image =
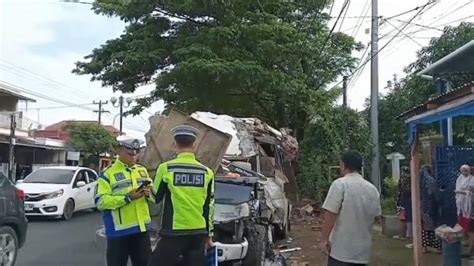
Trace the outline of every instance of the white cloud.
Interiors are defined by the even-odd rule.
[[[402,33],[389,45],[379,53],[379,88],[380,92],[385,93],[384,88],[388,80],[392,79],[394,74],[397,74],[399,78],[404,76],[403,69],[411,63],[416,60],[416,53],[421,47],[415,41],[422,45],[425,46],[429,44],[429,38],[438,37],[441,32],[424,28],[411,24],[403,32],[411,36],[416,41],[408,39]],[[474,6],[474,2],[469,0],[460,0],[458,1],[438,1],[434,4],[427,7],[422,14],[414,19],[413,23],[439,28],[443,28],[450,21],[449,25],[458,25],[461,20],[474,22],[474,18],[466,18],[472,15],[472,6]],[[359,79],[350,86],[348,94],[350,107],[361,109],[365,100],[370,94],[370,63],[368,63],[364,69]],[[425,0],[403,0],[397,1],[381,0],[379,3],[379,15],[386,18],[403,12],[425,4],[429,1]],[[379,48],[383,47],[398,31],[388,23],[383,23],[378,30],[381,37],[390,32],[387,37],[380,40],[379,44]],[[365,18],[358,34],[355,37],[356,41],[360,41],[365,45],[370,42],[370,33],[366,34],[366,29],[370,29],[371,19]],[[358,0],[352,2],[346,17],[359,16],[363,15],[363,8],[365,3],[371,0]],[[389,21],[400,29],[405,25],[402,21],[409,21],[418,11],[414,11],[401,16],[397,17],[401,21],[393,20]],[[345,19],[341,30],[349,35],[353,32],[353,28],[358,20],[351,18]],[[342,6],[343,1],[336,1],[334,6],[332,15],[336,17]],[[356,56],[360,57],[361,53],[355,53]],[[421,29],[419,33],[412,33]],[[371,16],[370,9],[367,15]]]
[[[93,100],[108,100],[112,95],[112,89],[102,88],[98,82],[91,83],[88,76],[78,76],[71,73],[74,63],[107,40],[118,36],[123,30],[123,23],[116,18],[109,18],[94,14],[87,5],[60,2],[59,0],[0,0],[0,79],[46,95],[76,104],[89,103]],[[403,75],[402,69],[416,59],[416,51],[421,47],[408,39],[398,38],[379,54],[379,87],[382,92],[387,80],[391,79],[394,74]],[[470,6],[458,8],[469,2],[466,0],[460,0],[453,3],[442,0],[413,22],[426,25],[439,27],[446,23],[472,14]],[[96,119],[97,115],[90,111],[76,108],[66,109],[44,109],[39,112],[39,120],[46,125],[65,119]],[[367,64],[359,79],[349,88],[349,102],[352,107],[361,108],[365,99],[370,93],[370,64]],[[397,14],[426,3],[428,0],[402,0],[398,1],[380,0],[379,5],[379,14],[385,17]],[[145,132],[148,128],[147,117],[163,108],[163,102],[155,104],[139,117],[125,117],[125,127]],[[347,16],[361,16],[366,0],[352,0]],[[365,19],[355,39],[367,45],[371,36],[364,31],[370,27],[370,19]],[[341,29],[351,35],[358,19],[346,18]],[[29,108],[53,106],[59,106],[57,103],[38,98],[38,103],[29,104]],[[114,115],[119,111],[110,105],[103,107],[113,113],[104,117],[105,123],[112,124]],[[424,31],[412,35],[416,37],[432,37],[440,35],[439,31]],[[386,34],[395,29],[385,22],[380,28],[380,35]],[[150,85],[137,90],[136,95],[141,95],[150,92],[154,87]],[[332,15],[338,14],[343,1],[336,1]],[[410,24],[404,32],[408,33],[422,28]],[[37,121],[38,110],[32,110],[26,114]],[[67,85],[66,87],[46,81],[40,77],[45,77]],[[417,12],[398,17],[407,21]],[[428,45],[429,39],[416,39],[421,44]],[[397,21],[391,21],[398,27],[402,27],[404,23]],[[379,48],[383,46],[389,38],[380,40]],[[12,63],[19,67],[13,67],[7,63]]]
[[[80,60],[92,50],[108,39],[118,36],[123,30],[123,23],[117,19],[113,19],[96,15],[86,6],[68,3],[39,1],[15,1],[0,1],[0,31],[1,35],[0,64],[0,79],[16,85],[48,96],[75,104],[90,103],[94,100],[108,100],[113,94],[111,88],[102,88],[99,82],[90,82],[90,76],[79,76],[71,73],[75,62]],[[28,103],[30,110],[25,114],[34,120],[38,120],[45,125],[68,119],[83,120],[97,119],[97,115],[88,110],[78,108],[42,109],[38,110],[33,108],[61,106],[61,104],[36,97],[38,103]],[[130,117],[124,118],[124,130],[131,129],[135,132],[148,130],[147,114],[140,117]],[[103,107],[113,114],[103,116],[104,123],[112,124],[114,115],[119,111],[110,105]],[[146,112],[155,112],[162,108],[162,103],[156,103]],[[150,92],[152,88],[141,88],[133,95],[138,95]],[[83,38],[83,42],[77,43],[77,38]],[[90,109],[98,106],[85,106]],[[118,128],[118,118],[115,125]],[[51,80],[61,83],[57,84]]]

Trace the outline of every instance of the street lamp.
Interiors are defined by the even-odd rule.
[[[119,108],[120,124],[120,135],[122,134],[123,124],[123,109],[124,107],[127,108],[130,106],[133,101],[132,99],[127,97],[125,100],[126,104],[124,104],[124,98],[121,94],[118,99],[116,97],[112,97],[110,100],[113,106],[117,108],[117,107]]]

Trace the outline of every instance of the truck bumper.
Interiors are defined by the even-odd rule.
[[[217,242],[214,243],[217,249],[218,257],[218,261],[220,262],[229,261],[242,260],[247,255],[248,249],[248,241],[244,238],[242,243],[234,244],[228,244]]]

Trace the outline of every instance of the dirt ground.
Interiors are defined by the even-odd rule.
[[[279,245],[284,245],[288,248],[302,247],[301,251],[292,252],[288,259],[288,265],[293,266],[322,266],[327,264],[327,257],[323,254],[319,248],[321,240],[321,220],[316,212],[313,216],[300,215],[298,212],[293,214],[290,236],[287,240],[281,242]],[[390,239],[381,234],[381,228],[376,226],[374,233],[374,241],[371,261],[369,265],[378,266],[408,266],[413,265],[413,250],[405,247],[404,241]],[[440,254],[428,254],[423,256],[427,266],[442,266],[442,259]]]

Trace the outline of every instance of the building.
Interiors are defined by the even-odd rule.
[[[41,130],[37,130],[34,137],[55,139],[64,141],[68,142],[69,138],[68,132],[65,129],[67,125],[74,124],[97,124],[97,121],[92,121],[88,120],[84,121],[80,120],[66,120],[53,124]],[[120,131],[112,126],[108,125],[103,125],[104,128],[116,137],[120,135]]]
[[[85,120],[66,120],[51,125],[41,130],[37,130],[34,134],[36,138],[42,138],[53,139],[67,143],[69,140],[69,134],[66,129],[66,125],[77,124],[97,124],[97,121]],[[74,152],[69,152],[68,155],[76,154],[75,162],[72,163],[70,155],[65,163],[74,165],[78,164],[87,166],[96,170],[100,171],[110,165],[113,161],[113,157],[109,154],[102,154],[97,158],[86,158],[81,154]],[[116,137],[120,135],[120,131],[114,127],[109,125],[101,125],[114,136]]]
[[[15,129],[14,162],[12,172],[14,180],[22,177],[39,167],[49,165],[64,165],[66,161],[67,148],[64,141],[45,138],[34,138],[30,136],[30,132],[39,125],[38,123],[24,116],[18,108],[19,103],[26,102],[35,102],[34,99],[22,95],[20,91],[10,85],[0,82],[0,172],[8,176],[9,168],[9,152],[12,115],[14,115],[16,124]]]

